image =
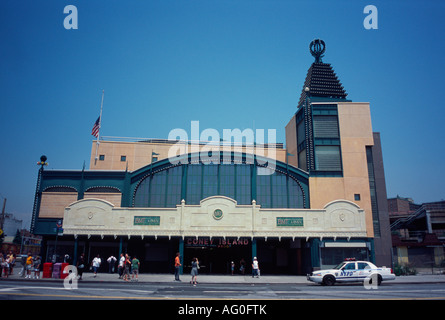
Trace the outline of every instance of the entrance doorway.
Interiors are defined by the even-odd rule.
[[[245,273],[246,274],[250,273],[251,255],[251,242],[249,238],[207,238],[209,237],[195,238],[190,237],[184,239],[184,251],[183,270],[184,274],[190,273],[191,269],[191,262],[194,257],[198,258],[200,265],[199,273],[204,274],[231,274],[231,262],[233,261],[235,265],[234,274],[242,274],[240,268],[243,260]]]

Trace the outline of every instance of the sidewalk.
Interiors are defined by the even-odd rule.
[[[198,275],[198,281],[202,284],[216,283],[221,284],[278,284],[282,283],[295,284],[313,284],[304,276],[282,275],[265,275],[258,278],[253,278],[249,275],[241,276],[243,275]],[[395,283],[399,284],[404,283],[445,283],[445,275],[420,274],[409,276],[398,276],[394,281],[387,281],[387,283]],[[119,282],[124,283],[123,279],[119,279],[117,274],[99,273],[95,278],[93,272],[84,272],[82,282]],[[139,274],[139,283],[175,283],[173,274]],[[19,276],[18,271],[7,278],[2,277],[0,280],[35,281],[45,282],[50,281],[63,281],[63,279],[55,279],[51,278],[39,279],[27,279]],[[188,274],[184,274],[179,277],[183,283],[188,283],[192,277]]]

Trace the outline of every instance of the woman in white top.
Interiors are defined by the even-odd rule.
[[[99,268],[101,264],[101,260],[99,255],[98,253],[97,257],[94,258],[92,262],[92,265],[94,273],[94,277],[96,277],[97,273],[97,271]]]

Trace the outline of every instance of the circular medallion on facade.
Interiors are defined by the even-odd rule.
[[[223,214],[222,210],[218,209],[217,209],[215,210],[214,210],[213,214],[213,218],[217,220],[218,220],[222,219],[223,215]]]

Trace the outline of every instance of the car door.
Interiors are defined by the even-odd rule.
[[[355,281],[355,275],[357,270],[356,266],[356,262],[349,262],[342,267],[338,276],[336,280],[339,281],[345,282],[350,281]]]
[[[366,277],[371,275],[372,270],[370,266],[365,262],[358,262],[357,265],[357,270],[356,275],[359,279],[364,280]]]

